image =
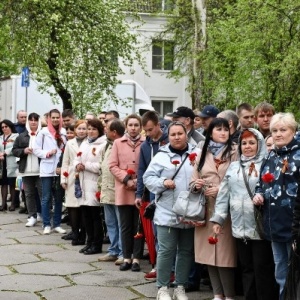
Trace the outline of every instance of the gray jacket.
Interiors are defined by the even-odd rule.
[[[258,150],[256,156],[249,161],[242,161],[242,159],[231,163],[222,182],[217,196],[214,214],[210,221],[223,225],[223,224],[229,213],[230,213],[232,224],[232,233],[234,237],[244,239],[260,239],[256,229],[256,225],[254,217],[254,206],[246,187],[243,176],[242,167],[245,168],[246,177],[249,183],[250,188],[253,194],[256,184],[259,179],[259,173],[262,162],[266,153],[266,148],[263,136],[260,132],[252,128],[248,129],[255,134],[258,140]],[[254,162],[255,168],[249,176],[249,168],[252,162]],[[240,139],[239,141],[239,151],[240,149]]]
[[[188,190],[193,168],[188,157],[185,161],[183,165],[174,179],[176,186],[175,190],[166,189],[163,184],[165,179],[171,179],[176,172],[176,168],[180,168],[180,164],[176,166],[171,161],[177,160],[181,163],[188,154],[193,153],[197,153],[199,156],[199,149],[188,143],[188,151],[181,156],[170,151],[169,144],[161,147],[158,153],[155,155],[143,176],[143,180],[146,187],[154,194],[156,199],[161,195],[160,199],[157,203],[157,207],[155,211],[154,222],[157,225],[181,228],[190,228],[191,226],[180,223],[176,214],[172,212],[172,207],[180,191],[184,191]]]

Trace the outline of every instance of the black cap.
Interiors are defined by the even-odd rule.
[[[201,112],[200,112],[198,116],[204,118],[215,117],[219,114],[219,110],[214,106],[212,105],[208,105],[206,106],[205,106]]]
[[[195,115],[192,109],[189,108],[184,106],[180,106],[182,107],[178,107],[172,114],[169,115],[176,118],[183,117],[194,119],[195,117]]]

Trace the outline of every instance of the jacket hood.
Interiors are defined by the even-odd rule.
[[[168,142],[168,137],[167,126],[163,126],[165,127],[161,127],[162,131],[163,131],[162,135],[159,139],[158,141],[154,141],[149,137],[147,135],[146,140],[149,144],[157,143],[160,143],[161,145],[163,144],[167,144]],[[165,141],[165,143],[161,143],[163,142]]]
[[[257,163],[261,162],[264,158],[267,152],[267,151],[264,138],[262,134],[257,130],[253,128],[249,128],[242,131],[238,140],[238,149],[240,157],[241,155],[241,137],[242,133],[246,130],[248,130],[254,134],[255,135],[258,142],[258,147],[257,152],[254,158],[253,157],[253,162],[254,160],[256,164]]]

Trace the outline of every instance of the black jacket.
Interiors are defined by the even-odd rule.
[[[19,134],[14,143],[12,151],[13,155],[21,159],[19,160],[18,165],[19,163],[19,171],[20,173],[24,173],[25,171],[27,160],[28,155],[24,153],[25,147],[26,149],[29,145],[30,138],[29,134],[27,130],[26,129],[23,133]]]

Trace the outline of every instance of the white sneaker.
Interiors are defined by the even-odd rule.
[[[67,233],[66,232],[66,230],[65,230],[59,226],[57,227],[55,227],[54,230],[55,231],[58,233],[63,234]]]
[[[51,227],[49,226],[45,226],[43,233],[45,235],[46,235],[50,234],[51,230]]]
[[[173,300],[188,300],[188,298],[185,293],[185,290],[183,286],[178,286],[178,287],[174,289]]]
[[[25,226],[28,227],[32,227],[37,223],[37,219],[32,216],[28,219],[28,221]]]
[[[42,222],[42,218],[40,213],[37,213],[37,222]]]
[[[161,287],[158,291],[157,295],[156,300],[172,300],[171,296],[170,296],[168,287]]]

